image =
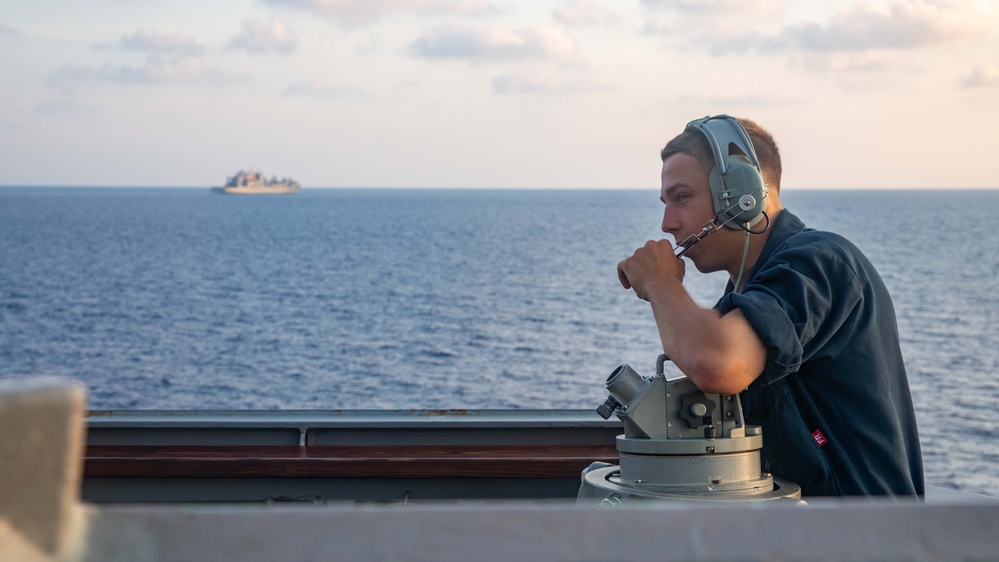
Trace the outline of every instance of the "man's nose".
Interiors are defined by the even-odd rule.
[[[679,225],[676,219],[675,214],[672,210],[671,206],[668,205],[664,208],[661,229],[664,233],[671,234],[675,234],[679,228]]]

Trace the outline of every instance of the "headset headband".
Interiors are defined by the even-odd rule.
[[[748,134],[739,122],[730,116],[724,115],[709,116],[689,122],[685,129],[699,131],[707,138],[720,173],[723,177],[728,171],[727,166],[730,144],[735,144],[759,171],[760,165],[751,140]]]

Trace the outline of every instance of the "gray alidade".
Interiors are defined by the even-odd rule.
[[[800,499],[800,486],[781,480],[761,471],[760,450],[764,441],[760,426],[746,426],[739,396],[704,393],[685,377],[667,380],[664,373],[665,354],[657,359],[656,375],[650,379],[643,377],[626,364],[615,369],[605,382],[609,397],[596,411],[607,420],[613,412],[624,424],[624,434],[617,436],[620,466],[596,462],[583,471],[577,504],[622,505],[634,500],[755,500]]]

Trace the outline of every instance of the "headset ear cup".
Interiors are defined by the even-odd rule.
[[[762,176],[749,158],[741,155],[730,155],[726,163],[727,169],[723,185],[716,166],[709,176],[709,180],[714,200],[716,214],[731,209],[725,216],[718,217],[723,222],[734,216],[738,217],[734,220],[725,225],[733,229],[741,229],[740,223],[749,223],[753,227],[761,218],[766,206],[767,191]],[[756,201],[752,208],[740,207],[740,200],[748,195]]]

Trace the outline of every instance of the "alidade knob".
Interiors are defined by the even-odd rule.
[[[690,428],[695,429],[702,426],[711,424],[710,415],[711,417],[716,406],[715,402],[710,399],[701,390],[693,393],[683,396],[681,400],[681,405],[678,415],[685,420]]]

